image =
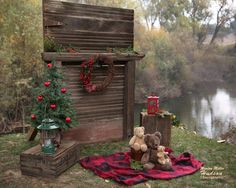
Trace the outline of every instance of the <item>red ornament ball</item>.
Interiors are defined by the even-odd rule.
[[[41,95],[40,96],[39,95],[37,99],[39,100],[37,101],[42,101],[43,100],[43,96]]]
[[[56,104],[52,104],[51,103],[50,108],[55,109],[56,108]]]
[[[49,81],[46,82],[44,82],[44,85],[47,87],[52,83]]]
[[[31,117],[32,120],[35,120],[36,119],[36,115],[34,114],[32,114]]]
[[[66,91],[66,88],[61,88],[61,92],[63,93],[66,93],[67,89]]]
[[[65,121],[67,122],[65,123],[70,123],[71,122],[71,118],[70,117],[66,117]]]
[[[48,65],[47,63],[47,67],[50,68],[53,66],[50,62]]]

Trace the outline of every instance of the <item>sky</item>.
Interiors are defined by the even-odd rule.
[[[217,9],[218,11],[219,5],[218,7],[216,3],[211,3],[211,11],[213,12],[213,16],[214,20],[213,18],[211,22],[215,23],[217,14]],[[232,7],[235,12],[236,10],[236,0],[234,0],[232,3],[232,0],[228,0],[228,2]]]

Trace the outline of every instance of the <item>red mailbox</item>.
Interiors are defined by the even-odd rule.
[[[149,115],[153,115],[158,112],[159,108],[159,97],[155,96],[151,95],[153,96],[149,96],[147,99],[147,112]]]

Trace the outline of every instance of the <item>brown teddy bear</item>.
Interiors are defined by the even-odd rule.
[[[172,164],[170,159],[168,155],[168,152],[165,152],[165,147],[163,146],[159,146],[157,150],[157,155],[159,164],[167,166],[171,168]]]
[[[143,155],[141,159],[141,163],[146,171],[147,170],[154,168],[155,166],[159,169],[164,170],[172,170],[172,168],[168,165],[164,164],[160,164],[158,161],[158,157],[157,156],[158,152],[158,148],[160,144],[161,137],[161,133],[157,131],[153,134],[149,134],[145,135],[144,140],[148,148],[146,152]]]
[[[144,152],[147,150],[147,145],[145,143],[144,138],[144,134],[145,128],[143,127],[138,127],[134,128],[134,136],[130,139],[129,144],[135,151],[139,151],[140,150]]]

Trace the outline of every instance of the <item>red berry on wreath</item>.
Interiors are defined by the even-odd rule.
[[[32,120],[35,120],[36,119],[36,115],[34,114],[32,114],[31,117]]]
[[[93,65],[94,64],[94,60],[92,56],[89,61],[89,65]]]
[[[86,64],[86,62],[82,63],[81,66],[80,64],[81,68],[85,68]]]
[[[66,117],[65,121],[67,122],[65,123],[70,123],[71,122],[71,118],[70,117]]]
[[[56,108],[56,104],[52,104],[51,103],[50,108],[55,109]]]
[[[83,83],[84,87],[85,86],[89,84],[89,80],[84,80]]]
[[[50,68],[53,66],[50,62],[48,65],[47,63],[47,67]]]
[[[61,92],[63,93],[66,93],[67,89],[66,91],[66,88],[61,88]]]
[[[41,95],[37,97],[38,101],[42,101],[43,100],[43,96]]]
[[[47,87],[52,83],[49,81],[46,82],[44,82],[44,85]]]
[[[84,78],[84,74],[82,73],[80,73],[80,80],[83,80]]]

